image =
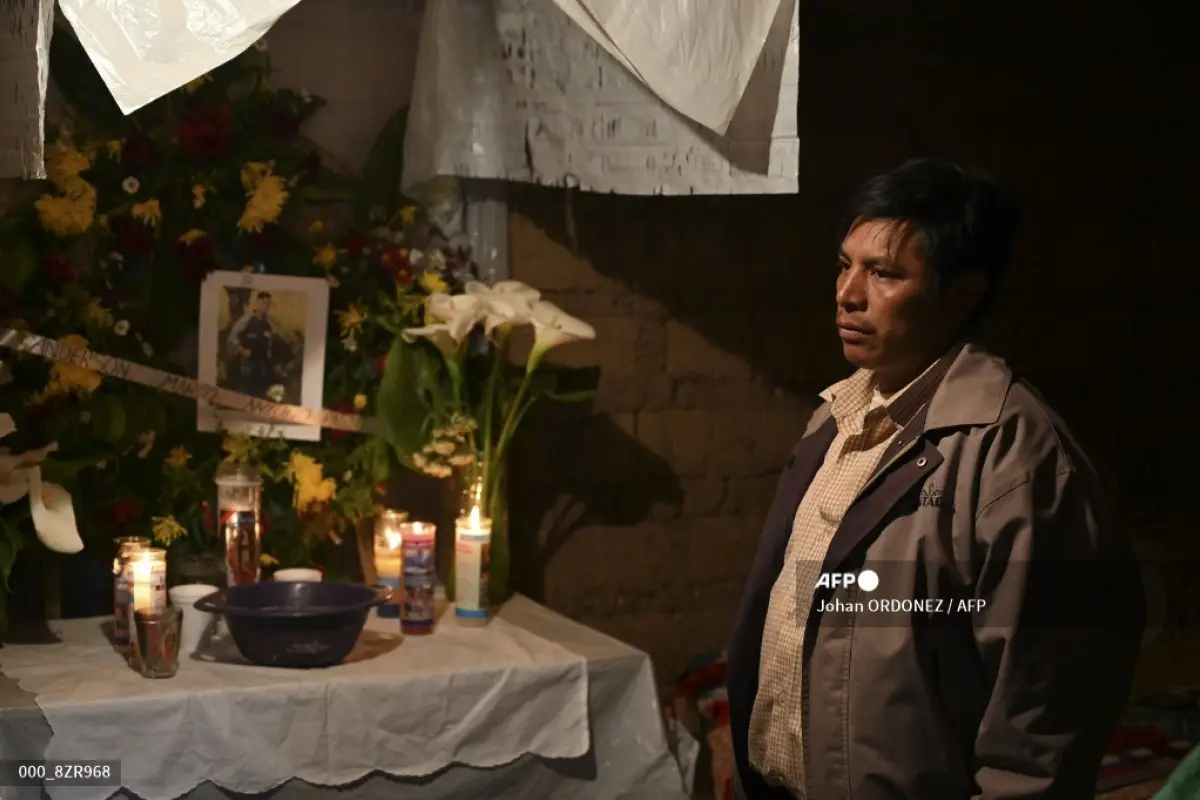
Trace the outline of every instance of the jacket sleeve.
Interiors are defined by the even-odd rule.
[[[983,496],[976,518],[977,564],[975,598],[987,604],[975,614],[974,631],[984,677],[990,692],[975,742],[975,800],[1010,800],[1093,797],[1101,758],[1127,703],[1144,621],[1143,595],[1137,567],[1123,533],[1108,521],[1101,508],[1103,502],[1091,480],[1060,464],[1042,468],[997,488],[991,500]]]

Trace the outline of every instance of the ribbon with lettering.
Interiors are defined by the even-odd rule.
[[[125,380],[178,396],[194,399],[199,403],[245,413],[259,419],[285,424],[316,426],[350,432],[377,433],[380,429],[379,419],[328,410],[315,410],[293,405],[281,404],[224,389],[123,359],[72,346],[35,334],[0,327],[0,347],[41,357],[51,361],[67,363],[107,376]]]

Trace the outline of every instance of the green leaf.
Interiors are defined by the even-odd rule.
[[[354,219],[355,224],[361,231],[372,227],[371,210],[381,208],[386,213],[392,213],[401,197],[400,188],[403,164],[403,149],[408,111],[406,107],[396,112],[379,133],[366,159],[361,173],[362,177],[361,188],[356,205]]]
[[[56,86],[70,106],[90,123],[105,133],[119,131],[126,126],[126,119],[82,46],[67,25],[57,25],[53,36],[50,54],[50,74]]]
[[[429,414],[429,409],[423,396],[420,382],[423,369],[421,349],[408,344],[397,336],[387,357],[377,396],[377,403],[386,439],[395,450],[402,461],[422,446],[425,429]]]
[[[36,245],[30,237],[19,232],[0,243],[0,286],[7,290],[13,296],[19,296],[28,280],[34,275],[39,266],[39,255]]]
[[[125,437],[127,429],[127,416],[123,405],[118,397],[114,395],[94,395],[91,410],[92,418],[91,423],[93,432],[96,436],[111,443],[117,443]]]

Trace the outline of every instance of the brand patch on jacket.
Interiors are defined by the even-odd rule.
[[[917,504],[918,508],[933,508],[948,512],[953,512],[954,508],[951,495],[949,495],[941,488],[925,485],[922,489],[917,499]]]

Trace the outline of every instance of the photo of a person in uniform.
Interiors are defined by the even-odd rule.
[[[220,344],[221,364],[219,385],[230,390],[279,403],[298,403],[302,369],[295,356],[302,353],[304,331],[295,324],[289,325],[292,317],[299,317],[294,322],[302,325],[305,297],[302,293],[286,292],[275,293],[256,289],[228,289],[224,292],[225,304]]]

